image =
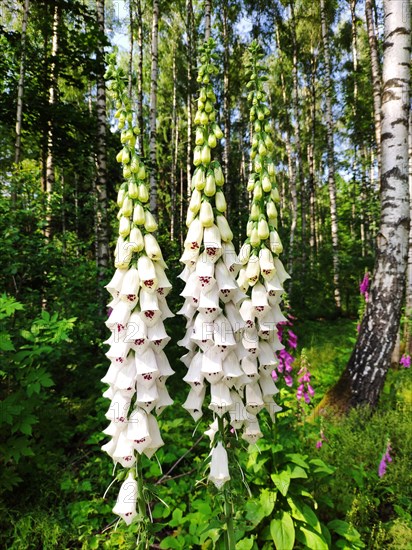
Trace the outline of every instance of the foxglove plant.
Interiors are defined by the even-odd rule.
[[[215,103],[216,99],[210,79],[218,72],[214,62],[214,41],[210,39],[200,48],[200,61],[198,81],[201,85],[198,100],[198,109],[195,117],[196,131],[196,144],[193,161],[196,168],[192,178],[191,196],[186,222],[188,229],[181,261],[185,266],[180,276],[186,284],[181,294],[185,300],[179,313],[186,317],[186,334],[179,344],[189,350],[182,360],[188,369],[184,380],[191,388],[183,406],[197,422],[203,414],[202,407],[207,393],[210,389],[210,402],[208,407],[216,416],[207,432],[212,442],[211,460],[209,480],[219,489],[230,479],[227,452],[225,446],[225,429],[228,422],[238,429],[244,422],[242,392],[248,377],[240,365],[239,346],[237,335],[245,324],[238,312],[238,304],[244,297],[235,280],[239,267],[238,261],[232,241],[233,235],[225,216],[226,202],[223,190],[224,178],[221,166],[212,153],[223,134],[216,121]],[[223,418],[231,413],[226,423]]]
[[[242,342],[244,349],[242,364],[248,378],[245,388],[245,397],[249,414],[243,438],[253,443],[262,436],[256,414],[265,407],[273,421],[280,408],[273,399],[278,392],[272,376],[273,369],[280,363],[276,353],[285,349],[279,339],[277,326],[288,321],[279,308],[284,291],[283,284],[288,276],[279,257],[283,249],[277,229],[278,223],[277,205],[280,199],[275,177],[274,145],[271,135],[271,127],[269,121],[270,112],[265,101],[264,83],[267,78],[261,74],[264,68],[259,62],[263,56],[256,41],[250,45],[250,62],[248,66],[251,72],[248,99],[251,104],[250,119],[253,124],[251,159],[251,171],[248,183],[248,191],[252,193],[252,201],[247,230],[247,237],[240,251],[239,259],[243,267],[239,270],[238,281],[240,289],[247,293],[247,298],[243,301],[240,311],[245,327],[242,334]]]
[[[126,479],[122,484],[114,511],[129,525],[137,513],[136,504],[143,519],[145,512],[140,455],[144,454],[150,458],[163,443],[154,411],[158,414],[172,402],[165,385],[166,379],[173,373],[163,349],[169,340],[162,321],[172,316],[166,301],[171,285],[165,273],[166,266],[158,243],[154,235],[157,225],[148,207],[149,193],[146,168],[135,149],[137,130],[133,125],[134,114],[127,96],[124,75],[115,65],[115,56],[110,56],[106,78],[111,79],[109,89],[116,103],[118,124],[121,134],[122,149],[117,156],[117,161],[122,164],[125,182],[121,184],[117,198],[119,226],[119,233],[115,253],[115,273],[106,288],[112,297],[106,326],[112,331],[112,335],[105,343],[111,346],[106,354],[112,363],[102,381],[109,386],[103,395],[111,401],[105,417],[111,422],[104,432],[111,440],[102,447],[115,462],[128,470]]]

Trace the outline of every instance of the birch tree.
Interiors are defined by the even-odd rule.
[[[16,122],[15,160],[14,161],[17,166],[20,162],[21,150],[21,135],[23,111],[23,103],[24,85],[26,65],[26,39],[30,0],[25,0],[23,8],[23,14],[21,36],[21,46],[20,69],[18,85],[17,107]]]
[[[150,100],[150,135],[149,146],[150,168],[150,205],[151,211],[156,217],[157,213],[157,191],[156,168],[157,161],[156,148],[156,132],[157,110],[157,92],[158,70],[158,36],[159,14],[159,4],[158,0],[153,0],[152,26],[151,45],[151,77]]]
[[[95,187],[96,213],[96,262],[98,270],[98,278],[101,283],[105,280],[109,256],[109,238],[107,208],[107,178],[106,121],[106,95],[104,74],[105,70],[104,65],[105,23],[105,0],[96,0],[96,16],[99,32],[98,51],[96,52],[97,68],[97,96],[96,105],[97,123],[96,146],[96,183]]]
[[[334,295],[336,307],[341,309],[341,302],[339,278],[339,249],[338,228],[337,213],[336,194],[335,171],[334,144],[334,127],[332,111],[332,100],[333,96],[331,72],[331,67],[329,37],[326,21],[326,17],[325,0],[321,0],[320,7],[322,37],[324,57],[325,73],[325,111],[327,134],[327,157],[328,183],[330,204],[331,230],[332,242]]]
[[[410,68],[411,60],[411,27],[409,3],[396,0],[384,0],[385,24],[381,122],[382,120],[381,143],[382,147],[381,210],[380,228],[377,238],[376,260],[369,299],[356,344],[345,371],[338,383],[328,395],[328,399],[345,401],[350,406],[365,404],[376,406],[390,363],[392,351],[395,345],[403,301],[408,251],[409,213],[408,160],[408,135]]]

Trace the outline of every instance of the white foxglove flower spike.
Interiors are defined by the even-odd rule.
[[[163,443],[155,416],[151,412],[161,413],[172,401],[166,389],[167,378],[173,373],[163,349],[170,339],[162,321],[173,316],[167,305],[166,298],[171,289],[171,284],[165,273],[166,265],[158,242],[154,234],[158,226],[149,209],[149,194],[148,173],[136,150],[136,127],[133,123],[134,115],[127,97],[126,84],[116,73],[115,59],[112,55],[107,74],[108,79],[115,77],[116,86],[111,88],[114,98],[121,106],[115,116],[119,121],[119,127],[123,129],[121,138],[122,150],[116,157],[123,165],[123,174],[126,180],[121,186],[118,194],[119,218],[119,234],[115,251],[115,265],[117,269],[107,287],[112,299],[110,303],[112,310],[105,324],[113,333],[106,343],[111,347],[106,354],[111,360],[110,366],[102,381],[110,385],[103,395],[112,401],[105,415],[110,422],[104,433],[112,439],[102,447],[117,464],[129,469],[143,453],[150,458]],[[144,493],[138,495],[138,489],[141,485],[130,473],[121,488],[114,510],[129,525],[136,515],[136,502],[143,503]],[[138,471],[141,476],[140,465]]]

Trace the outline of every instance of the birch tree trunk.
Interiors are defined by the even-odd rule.
[[[152,28],[151,41],[151,78],[150,101],[150,137],[149,146],[150,168],[150,205],[151,211],[156,218],[158,209],[157,200],[157,165],[156,142],[157,103],[158,66],[158,34],[159,12],[159,0],[153,0]]]
[[[137,115],[139,131],[140,131],[138,138],[138,149],[140,154],[144,157],[144,138],[143,140],[144,133],[143,110],[143,38],[143,20],[141,0],[136,0],[136,7],[138,30],[137,43],[138,41],[138,58],[137,81]]]
[[[374,0],[366,0],[365,5],[365,11],[367,26],[369,48],[370,52],[373,93],[373,101],[374,121],[377,159],[378,171],[378,181],[381,181],[381,98],[381,88],[382,84],[381,79],[381,74],[378,51],[378,46],[374,27],[373,12],[373,8]]]
[[[340,310],[341,306],[340,284],[339,277],[339,246],[336,195],[335,170],[334,147],[334,127],[332,111],[332,99],[333,95],[331,75],[331,69],[330,52],[328,31],[326,23],[326,19],[325,0],[321,0],[320,5],[321,23],[325,70],[325,104],[326,109],[325,112],[327,132],[327,153],[328,183],[330,204],[333,265],[334,298],[337,309]]]
[[[25,0],[23,10],[23,14],[21,36],[21,45],[20,68],[18,87],[17,103],[16,126],[15,154],[14,161],[15,165],[18,166],[20,161],[21,153],[21,133],[22,127],[23,105],[24,83],[25,79],[26,59],[26,39],[30,0]],[[12,198],[14,203],[16,199],[15,192],[14,190]]]
[[[212,0],[205,0],[205,40],[209,39],[211,35],[211,8]]]
[[[192,159],[192,97],[193,75],[193,17],[194,19],[192,0],[186,0],[187,18],[187,95],[186,99],[187,107],[187,137],[186,160],[187,184],[187,192],[186,194],[189,201],[191,194],[191,181]],[[182,220],[184,215],[184,194],[181,192],[181,198]]]
[[[405,353],[412,356],[412,275],[412,222],[409,231],[408,250],[407,280],[406,293],[405,320],[405,329],[404,333],[405,343]],[[410,211],[410,218],[412,221],[412,143],[412,110],[410,110],[409,117],[409,134],[408,138],[409,142],[409,151],[408,155],[409,159],[409,185],[410,203],[409,207]]]
[[[383,71],[382,122],[381,142],[382,146],[381,215],[377,244],[376,258],[369,300],[360,328],[358,339],[345,371],[338,383],[328,395],[333,401],[346,399],[346,405],[353,406],[367,404],[375,408],[386,377],[397,336],[405,287],[405,273],[407,264],[410,209],[408,175],[408,134],[411,34],[410,3],[396,0],[384,0],[385,24]]]
[[[175,235],[175,221],[176,199],[176,171],[178,152],[178,137],[177,114],[177,86],[176,63],[176,51],[174,47],[173,54],[173,65],[172,69],[173,87],[172,112],[172,125],[171,130],[172,152],[172,157],[170,181],[171,210],[170,215],[170,238],[173,242]]]
[[[47,240],[51,237],[51,223],[52,219],[51,204],[51,196],[54,189],[55,177],[54,152],[54,112],[57,99],[57,60],[59,41],[60,8],[55,3],[53,14],[52,39],[51,59],[49,76],[50,80],[48,103],[49,114],[47,136],[46,178],[46,184],[45,188],[46,194],[46,217],[45,236]]]
[[[128,96],[132,101],[132,94],[133,72],[133,65],[134,43],[134,4],[133,0],[129,0],[129,37],[130,43],[128,66]]]
[[[109,257],[109,234],[107,208],[107,160],[106,137],[107,128],[106,113],[106,95],[104,74],[105,70],[104,63],[105,27],[105,0],[96,0],[96,16],[99,33],[99,40],[98,51],[96,52],[97,70],[97,89],[96,106],[97,124],[96,147],[96,178],[95,189],[96,217],[95,221],[96,225],[96,263],[98,271],[98,281],[102,284],[105,280]],[[99,295],[103,306],[103,291]],[[102,290],[101,285],[98,289]]]
[[[234,205],[234,195],[231,181],[229,177],[230,140],[230,119],[231,115],[230,110],[229,72],[230,49],[228,13],[228,1],[225,0],[223,8],[223,19],[222,23],[223,27],[223,86],[223,125],[224,139],[223,162],[223,166],[224,176],[227,188],[228,208],[227,215],[229,218]]]

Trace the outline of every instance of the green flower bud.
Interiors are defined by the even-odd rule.
[[[251,233],[255,226],[255,223],[252,221],[248,221],[247,225],[246,230],[247,237],[250,237]]]
[[[201,151],[201,162],[205,165],[207,166],[211,161],[211,151],[209,146],[208,145],[204,145]]]
[[[213,134],[209,134],[208,139],[208,144],[210,148],[215,148],[217,144],[217,140],[215,135]]]
[[[139,166],[139,170],[137,174],[137,178],[140,180],[144,180],[146,177],[146,171],[145,167],[143,163],[142,162]]]
[[[253,202],[251,208],[250,220],[257,221],[262,213],[258,202]]]
[[[122,209],[121,209],[123,215],[128,217],[131,216],[131,215],[133,211],[133,202],[131,198],[127,195],[126,195],[123,202]]]
[[[147,210],[145,212],[145,221],[144,226],[147,232],[152,232],[156,231],[158,226],[155,219],[151,213]]]
[[[118,163],[122,163],[123,161],[123,148],[122,150],[118,152],[116,156],[116,160]]]
[[[204,111],[203,111],[200,116],[200,124],[205,125],[207,125],[209,121],[209,117],[207,113]]]
[[[131,199],[135,199],[138,198],[138,188],[137,184],[133,181],[129,181],[128,186],[128,194]]]
[[[267,149],[264,143],[262,142],[260,142],[259,147],[259,155],[261,155],[263,157],[267,155]]]
[[[265,138],[265,145],[268,150],[268,151],[272,151],[274,148],[274,144],[270,136],[267,134]]]
[[[201,163],[201,150],[200,146],[196,146],[194,150],[194,154],[193,163],[195,166],[199,166]]]
[[[149,198],[149,193],[148,189],[146,185],[142,183],[142,184],[139,185],[138,190],[138,197],[141,202],[144,203],[148,202]]]
[[[195,174],[193,178],[193,184],[195,188],[199,191],[203,190],[205,186],[206,180],[205,173],[203,169],[198,169]]]
[[[223,133],[218,124],[214,123],[212,126],[212,130],[214,134],[217,139],[222,139],[223,137]]]
[[[216,119],[216,113],[217,112],[213,111],[209,114],[209,120],[210,122],[214,122]]]
[[[261,241],[258,230],[256,227],[254,227],[251,232],[250,237],[250,243],[252,247],[257,247],[259,246]]]
[[[262,187],[259,182],[258,184],[255,185],[253,192],[253,198],[255,201],[259,201],[262,198],[263,194]]]
[[[199,99],[203,102],[205,102],[207,98],[207,97],[206,93],[205,88],[201,88],[199,95]]]
[[[273,162],[269,162],[267,166],[267,169],[269,176],[274,176],[275,174],[275,166]]]
[[[213,110],[213,105],[209,100],[207,101],[206,102],[204,108],[207,114],[211,113]]]
[[[203,111],[205,107],[205,103],[200,99],[198,99],[198,107],[199,111]]]
[[[215,198],[215,202],[216,208],[218,211],[223,213],[227,210],[227,205],[225,197],[222,191],[217,191]]]
[[[221,186],[223,186],[224,182],[224,177],[223,172],[220,165],[216,165],[214,169],[214,176],[216,185]]]
[[[201,116],[201,112],[199,111],[197,111],[194,118],[194,123],[195,125],[199,125],[200,123]]]
[[[204,192],[207,197],[211,197],[215,195],[216,191],[216,187],[215,180],[214,176],[212,172],[209,172],[206,178],[206,182],[204,190]]]
[[[130,161],[130,154],[128,150],[129,149],[124,148],[122,149],[122,153],[121,162],[124,164],[128,164]]]
[[[139,228],[135,227],[133,227],[130,232],[129,241],[131,246],[131,250],[134,252],[138,252],[142,251],[144,247],[144,243],[143,236]]]
[[[120,218],[119,227],[119,235],[123,237],[126,237],[130,232],[130,219],[127,217],[123,216]]]
[[[277,188],[278,187],[274,187],[271,192],[271,196],[272,200],[276,203],[279,203],[280,201],[280,197],[279,192]]]
[[[264,176],[262,179],[262,185],[263,191],[267,193],[271,191],[272,187],[272,185],[270,179],[268,175],[264,175]]]
[[[275,254],[281,254],[283,250],[283,247],[279,236],[276,230],[270,232],[270,247],[271,251]]]
[[[267,239],[269,236],[269,227],[267,221],[263,218],[259,220],[258,227],[258,234],[260,239],[263,240]]]
[[[252,192],[254,188],[255,182],[255,178],[251,176],[248,181],[247,186],[247,190],[248,192]]]
[[[198,127],[196,130],[196,136],[195,141],[196,145],[203,145],[204,141],[205,141],[203,129]]]
[[[225,242],[231,242],[233,239],[233,234],[229,226],[227,219],[222,215],[218,215],[216,219],[216,224],[218,228],[221,235],[222,240]]]
[[[140,166],[140,161],[138,156],[134,153],[133,152],[130,166],[130,170],[131,168],[132,173],[138,173]]]
[[[213,225],[214,219],[213,210],[211,205],[208,201],[204,201],[201,205],[199,217],[200,221],[204,227],[210,227]]]
[[[123,176],[126,180],[127,179],[131,176],[132,173],[129,166],[125,165],[123,167]]]
[[[125,196],[125,189],[121,187],[118,192],[117,199],[117,204],[120,209],[122,207]]]
[[[266,208],[267,216],[270,218],[277,218],[278,215],[276,207],[273,201],[271,200],[267,202]]]
[[[143,206],[140,204],[138,204],[134,206],[133,215],[133,223],[137,224],[138,225],[143,225],[145,222],[145,214]]]
[[[192,193],[189,205],[189,209],[193,212],[196,213],[200,210],[201,204],[201,193],[198,189],[194,189]]]

